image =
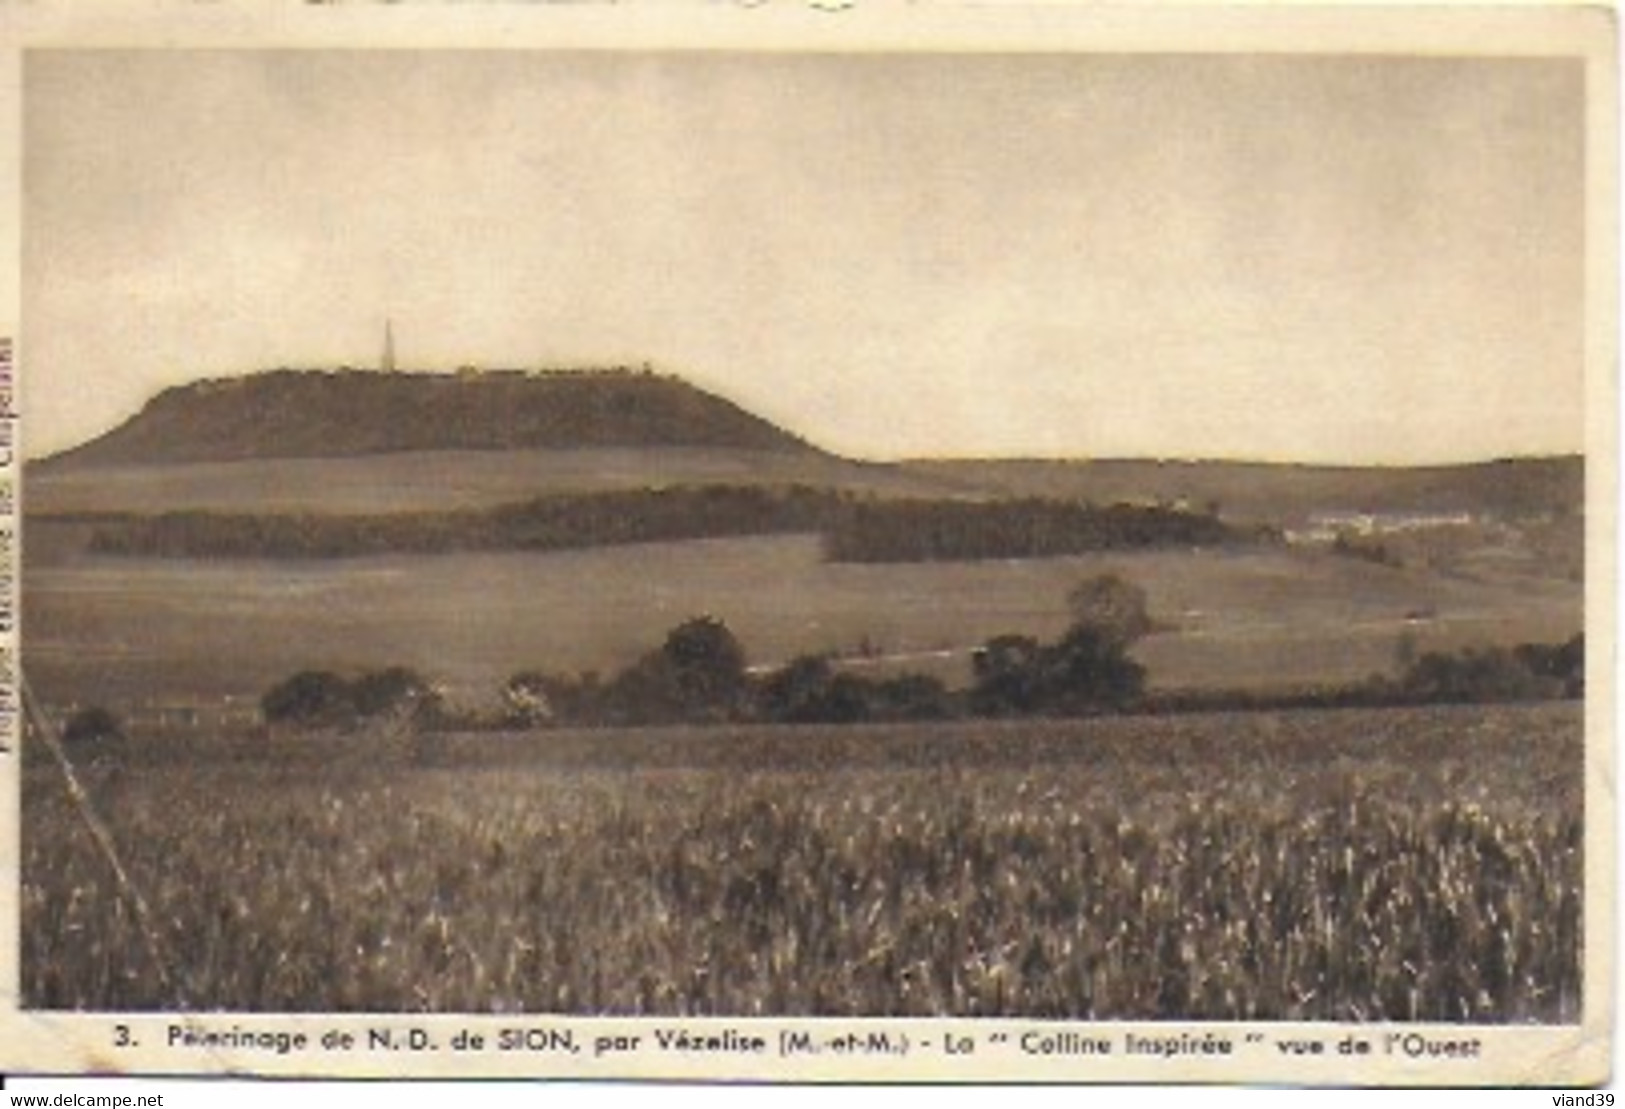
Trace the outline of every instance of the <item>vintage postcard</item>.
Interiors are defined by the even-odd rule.
[[[1570,1086],[1607,1082],[1613,1063],[1617,131],[1614,21],[1603,9],[728,7],[668,11],[347,4],[278,9],[222,4],[92,14],[45,5],[0,14],[0,902],[0,1073]]]

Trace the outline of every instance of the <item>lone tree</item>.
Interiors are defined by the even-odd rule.
[[[128,749],[127,738],[120,723],[113,713],[97,704],[81,708],[69,715],[62,725],[60,739],[69,759],[83,771],[94,772],[93,785],[99,791],[116,789],[121,779]],[[86,778],[86,784],[92,784],[92,779]]]
[[[686,621],[669,632],[661,652],[685,715],[706,718],[731,716],[737,709],[748,686],[745,651],[739,641],[722,620],[706,615]]]
[[[1073,623],[1059,642],[1047,652],[1044,682],[1048,701],[1061,712],[1090,712],[1099,708],[1123,709],[1142,696],[1147,671],[1127,654],[1134,645],[1156,629],[1145,589],[1109,572],[1084,580],[1067,595]]]
[[[61,730],[61,739],[67,749],[85,758],[93,765],[109,760],[116,760],[123,751],[126,739],[122,726],[112,712],[100,706],[93,705],[79,709],[66,720]]]
[[[267,724],[289,724],[303,728],[332,727],[352,727],[357,719],[351,684],[339,675],[328,671],[307,670],[298,673],[269,689],[261,698],[261,711]]]
[[[1089,629],[1106,645],[1125,651],[1156,628],[1149,613],[1148,598],[1144,589],[1114,574],[1106,573],[1087,579],[1074,588],[1067,597],[1073,629]]]
[[[1147,671],[1127,654],[1131,646],[1155,629],[1144,590],[1115,575],[1105,574],[1084,581],[1067,596],[1073,622],[1057,643],[1043,644],[1027,636],[1007,635],[991,640],[973,656],[975,683],[970,697],[975,711],[990,715],[1073,715],[1126,708],[1142,696]]]
[[[1146,669],[1128,655],[1120,639],[1085,624],[1077,624],[1056,645],[1047,649],[1042,680],[1046,703],[1055,711],[1065,714],[1086,713],[1104,708],[1121,709],[1129,706],[1143,694]]]
[[[725,623],[713,616],[691,618],[671,630],[660,648],[650,652],[618,675],[605,689],[602,702],[606,715],[613,721],[636,724],[653,724],[683,721],[704,722],[732,719],[743,711],[750,689],[742,646]]]

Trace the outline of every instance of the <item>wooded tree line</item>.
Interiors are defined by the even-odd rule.
[[[744,647],[722,620],[699,616],[674,628],[660,647],[650,651],[625,669],[603,680],[595,674],[573,675],[534,671],[516,673],[503,688],[508,724],[519,727],[605,725],[704,724],[751,721],[792,723],[938,719],[953,715],[953,696],[939,679],[916,675],[875,679],[838,669],[828,656],[804,655],[767,674],[753,674],[747,667]]]
[[[780,490],[743,486],[701,486],[549,496],[483,509],[367,515],[318,514],[238,514],[192,511],[123,518],[98,524],[91,536],[88,549],[97,554],[162,558],[246,558],[327,559],[399,553],[428,554],[500,550],[550,550],[712,537],[817,531],[840,503],[837,494],[799,486]]]
[[[1025,498],[992,502],[938,501],[871,501],[850,506],[826,530],[827,553],[833,562],[912,562],[1046,557],[1090,551],[1159,547],[1211,547],[1239,537],[1215,515],[1165,506],[1119,504],[1103,507],[1072,501]]]
[[[1170,507],[1119,505],[1100,507],[1074,501],[1036,499],[984,502],[943,499],[878,499],[803,486],[774,487],[709,485],[545,496],[484,509],[368,515],[303,514],[243,514],[189,511],[101,520],[90,535],[89,548],[95,554],[159,558],[329,559],[398,553],[435,554],[465,551],[566,549],[703,538],[782,534],[822,534],[831,561],[890,562],[1042,557],[1127,548],[1209,546],[1243,538],[1214,515]]]
[[[974,654],[972,687],[953,691],[935,676],[911,673],[870,676],[844,667],[829,655],[802,655],[763,675],[747,671],[743,647],[723,622],[707,617],[689,621],[672,630],[662,646],[610,678],[528,671],[513,675],[503,692],[513,726],[699,724],[728,722],[849,723],[936,720],[968,716],[1083,715],[1127,708],[1143,694],[1145,670],[1127,656],[1128,643],[1079,624],[1053,645],[1015,636],[999,637]]]
[[[952,690],[937,678],[922,674],[863,675],[826,655],[803,655],[761,675],[747,669],[745,649],[725,623],[712,617],[695,617],[673,628],[661,645],[609,677],[530,670],[513,674],[503,689],[503,709],[495,715],[453,710],[421,675],[398,667],[348,678],[326,671],[302,671],[267,691],[261,705],[266,722],[308,729],[352,730],[386,714],[442,730],[740,723],[864,723],[979,718],[1069,717],[1128,712],[1192,712],[1532,701],[1580,698],[1584,692],[1584,641],[1580,634],[1563,643],[1425,653],[1393,676],[1379,675],[1360,682],[1297,690],[1147,691],[1145,668],[1130,656],[1130,647],[1153,627],[1136,601],[1138,590],[1110,576],[1092,580],[1073,593],[1075,621],[1052,643],[1017,634],[997,636],[973,653],[971,685]],[[1095,620],[1085,608],[1090,594],[1111,596],[1124,620]],[[98,709],[94,719],[76,722],[71,734],[107,733],[114,727]]]
[[[289,724],[308,729],[351,730],[365,722],[384,716],[403,715],[420,723],[438,723],[444,707],[439,693],[428,680],[406,667],[392,667],[382,670],[365,672],[350,678],[325,670],[307,670],[296,674],[272,687],[261,698],[261,713],[268,724]]]
[[[1428,651],[1408,663],[1397,682],[1391,684],[1378,677],[1368,683],[1372,693],[1420,703],[1504,701],[1583,698],[1585,688],[1585,653],[1583,633],[1560,644],[1523,643],[1511,649],[1502,647],[1469,648],[1453,653]]]
[[[1412,705],[1504,703],[1583,699],[1585,692],[1585,649],[1583,632],[1561,643],[1525,643],[1512,647],[1471,645],[1454,651],[1402,652],[1393,674],[1374,674],[1364,680],[1292,689],[1265,689],[1160,691],[1146,702],[1147,710],[1163,712],[1244,711],[1275,709],[1380,707]]]

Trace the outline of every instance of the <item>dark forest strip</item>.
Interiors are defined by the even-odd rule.
[[[1212,546],[1244,537],[1213,515],[1171,507],[1118,504],[1101,508],[1084,502],[1033,498],[988,502],[945,500],[869,500],[805,486],[778,488],[708,485],[675,488],[546,496],[487,509],[371,515],[295,514],[237,514],[197,511],[99,518],[88,542],[91,553],[127,557],[195,559],[319,559],[504,550],[557,550],[692,539],[806,533],[823,534],[831,561],[877,563],[1047,557],[1103,550]]]

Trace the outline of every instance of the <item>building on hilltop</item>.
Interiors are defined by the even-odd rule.
[[[394,339],[391,319],[386,318],[380,368],[383,373],[393,373],[396,369],[396,360]]]

